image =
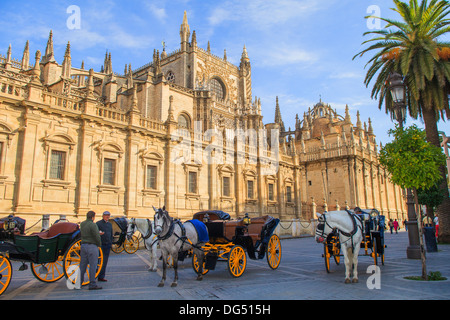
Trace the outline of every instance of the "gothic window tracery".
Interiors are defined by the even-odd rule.
[[[210,81],[210,90],[216,94],[217,98],[222,99],[226,98],[225,97],[225,88],[222,82],[217,78],[212,78]]]
[[[168,81],[172,83],[176,82],[175,81],[175,74],[171,71],[170,70],[167,74],[166,78],[167,80]]]

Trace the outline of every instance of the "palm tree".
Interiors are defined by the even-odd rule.
[[[361,57],[369,51],[375,51],[374,55],[368,62],[369,67],[364,82],[367,87],[376,75],[376,79],[372,91],[372,98],[379,99],[379,108],[382,109],[383,101],[386,113],[395,114],[392,97],[389,88],[389,76],[395,72],[402,75],[407,88],[406,103],[409,115],[414,119],[421,118],[425,125],[427,141],[439,147],[440,145],[437,123],[440,119],[450,119],[449,97],[450,87],[450,43],[438,40],[441,36],[450,32],[450,19],[447,18],[450,13],[450,5],[448,1],[442,0],[422,0],[420,4],[415,0],[410,0],[408,4],[398,0],[393,0],[395,5],[392,10],[398,13],[402,19],[397,21],[380,17],[369,16],[365,18],[376,18],[386,23],[384,29],[365,32],[363,36],[371,34],[372,38],[362,43],[371,45],[357,54],[352,58]],[[441,167],[441,174],[444,178],[440,188],[446,193],[443,203],[436,209],[440,220],[439,242],[450,243],[450,202],[445,167]]]

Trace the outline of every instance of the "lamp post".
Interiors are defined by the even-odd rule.
[[[407,204],[408,220],[406,223],[408,227],[409,246],[408,246],[406,251],[408,259],[421,259],[421,253],[419,233],[415,208],[414,197],[410,188],[407,188]],[[394,104],[394,118],[398,121],[400,128],[403,128],[403,124],[406,119],[406,86],[402,76],[398,73],[395,72],[390,74],[389,79],[389,88]]]

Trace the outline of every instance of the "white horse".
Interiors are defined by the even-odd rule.
[[[345,283],[358,283],[358,277],[357,269],[358,261],[358,255],[363,237],[363,227],[361,219],[356,215],[348,211],[334,211],[322,214],[316,213],[318,220],[318,224],[316,228],[316,236],[315,238],[318,243],[322,243],[326,242],[327,236],[333,232],[338,232],[341,248],[344,254],[345,270]],[[350,276],[353,269],[353,281],[350,280]]]
[[[158,287],[163,287],[166,279],[166,273],[168,257],[170,256],[172,259],[174,271],[174,279],[171,285],[173,287],[177,287],[178,275],[178,253],[193,248],[199,262],[204,261],[204,252],[200,249],[203,243],[199,242],[199,237],[197,231],[192,223],[188,222],[182,223],[178,220],[173,221],[164,207],[159,209],[154,208],[155,212],[154,220],[155,232],[157,234],[162,255],[163,275]],[[197,272],[197,280],[202,281],[203,263],[199,263],[199,269]]]
[[[144,245],[148,252],[150,261],[150,266],[148,271],[157,272],[157,249],[158,241],[157,236],[154,232],[154,223],[148,219],[130,218],[128,221],[127,235],[132,236],[137,229],[141,234],[144,240]]]

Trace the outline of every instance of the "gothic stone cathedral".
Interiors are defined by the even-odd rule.
[[[314,211],[323,212],[349,207],[376,208],[389,218],[404,218],[406,208],[402,190],[390,182],[388,174],[378,161],[377,145],[370,120],[362,125],[358,112],[355,127],[347,110],[343,117],[321,101],[308,110],[300,110],[304,119],[296,118],[295,130],[285,130],[277,98],[274,123],[263,124],[260,100],[252,96],[251,63],[244,45],[239,67],[232,64],[225,58],[210,54],[209,42],[206,50],[197,46],[195,30],[191,33],[185,12],[180,31],[181,47],[172,53],[154,51],[153,61],[137,69],[126,66],[124,74],[113,72],[110,53],[106,55],[104,65],[99,72],[72,67],[69,43],[61,66],[55,59],[51,31],[45,52],[31,56],[27,42],[21,60],[13,59],[10,46],[5,57],[0,55],[0,215],[16,214],[32,221],[43,214],[66,215],[69,220],[83,219],[88,210],[132,217],[153,217],[152,206],[159,207],[165,205],[172,216],[187,220],[198,210],[213,209],[223,210],[235,217],[241,217],[247,212],[252,216],[269,214],[284,219],[312,219]],[[243,144],[235,143],[243,136]],[[274,170],[266,170],[269,162]]]

